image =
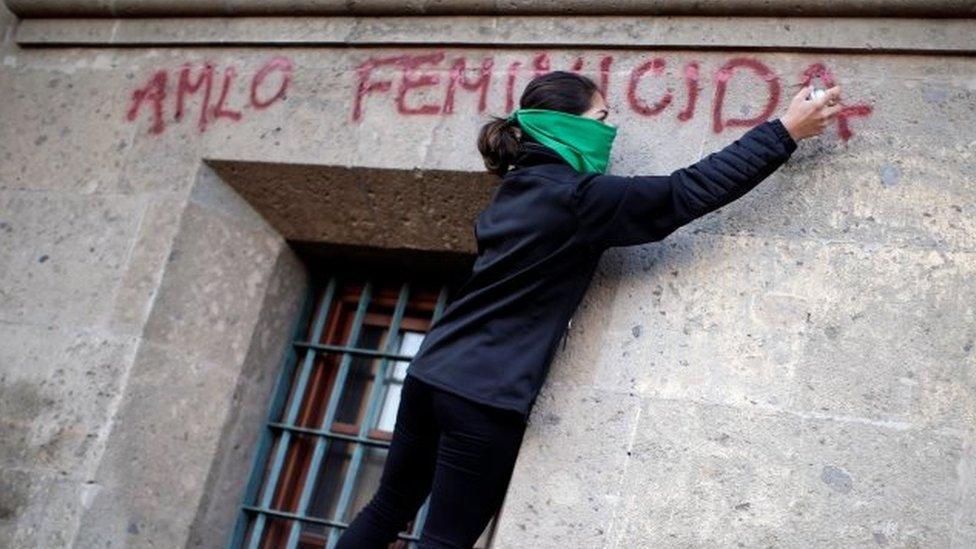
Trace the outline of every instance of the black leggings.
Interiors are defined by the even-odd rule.
[[[422,549],[447,547],[470,549],[501,505],[526,426],[523,416],[517,412],[485,405],[437,388],[408,374],[403,385],[392,439],[379,486],[371,500],[357,515],[340,538],[335,549],[385,549],[414,517],[429,493],[431,498],[418,547]]]

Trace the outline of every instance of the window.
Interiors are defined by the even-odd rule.
[[[312,286],[272,398],[268,422],[262,434],[231,546],[254,548],[332,548],[344,528],[376,492],[395,422],[405,371],[431,324],[444,310],[450,286],[360,275],[354,277],[331,274],[323,284]],[[389,547],[399,549],[415,548],[426,515],[427,500],[407,527]],[[494,517],[476,545],[486,547],[496,522]]]

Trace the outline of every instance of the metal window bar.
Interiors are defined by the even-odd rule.
[[[301,516],[305,515],[315,484],[314,480],[318,478],[322,463],[329,440],[321,437],[316,439],[305,483],[301,486],[301,493],[296,513]],[[352,355],[344,353],[327,403],[326,411],[319,427],[324,430],[331,426],[334,420],[342,392],[345,387],[352,360]],[[355,346],[359,339],[362,329],[365,316],[372,294],[373,285],[371,280],[367,279],[359,297],[359,301],[352,328],[349,334],[347,342],[347,346]],[[300,522],[292,522],[287,545],[287,549],[293,549],[297,543],[298,538],[296,530],[300,527]],[[252,541],[252,549],[257,549],[256,542]]]
[[[295,334],[277,382],[268,422],[259,444],[241,511],[230,544],[232,548],[241,547],[247,534],[248,518],[254,516],[248,547],[255,548],[260,546],[268,517],[292,520],[287,547],[294,548],[299,541],[302,523],[329,526],[327,547],[331,548],[337,539],[333,533],[348,526],[346,522],[310,516],[306,512],[329,440],[336,439],[355,443],[353,461],[357,465],[348,469],[336,515],[340,518],[347,510],[364,448],[369,445],[387,447],[389,442],[371,439],[366,436],[376,416],[381,389],[386,385],[386,372],[389,361],[409,361],[413,356],[397,354],[400,343],[399,328],[408,299],[410,285],[406,283],[402,286],[384,352],[355,347],[371,297],[372,285],[370,280],[364,284],[346,346],[319,344],[335,295],[338,280],[333,275],[322,295],[314,322],[310,341],[300,341],[312,310],[310,306],[316,288],[310,288],[306,304],[294,330]],[[346,382],[352,356],[370,356],[382,359],[368,401],[368,412],[360,427],[358,436],[332,432],[327,429],[335,418],[336,410]],[[316,440],[308,475],[304,482],[297,512],[293,513],[270,508],[280,478],[282,466],[288,451],[292,433],[314,435]],[[318,352],[335,352],[344,355],[319,430],[295,425],[308,380]],[[305,349],[306,354],[296,382],[292,401],[283,422],[275,422],[287,400],[298,349]],[[423,527],[429,503],[429,495],[418,512],[409,534],[398,533],[398,539],[416,542]],[[260,487],[265,464],[276,432],[280,435],[259,505],[253,505]],[[447,286],[442,286],[432,316],[431,325],[439,319],[446,305]]]
[[[322,460],[330,442],[329,437],[316,438],[315,450],[307,479],[303,487],[297,513],[305,516],[315,485],[315,480],[319,477]],[[365,446],[357,444],[353,449],[353,454],[343,482],[340,496],[335,513],[335,517],[343,517],[347,509],[363,458]],[[388,359],[382,358],[366,403],[367,409],[366,415],[360,423],[359,436],[366,437],[376,408],[379,404],[379,389],[383,388],[382,381]],[[406,307],[409,294],[409,283],[405,282],[401,288],[387,337],[386,352],[391,354],[398,348],[400,324]],[[321,425],[323,429],[332,424],[345,382],[352,356],[346,353],[330,398],[329,407]],[[293,521],[290,530],[285,549],[296,549],[301,528],[300,522]],[[339,536],[333,536],[335,529],[330,527],[327,536],[326,549],[331,549]],[[350,343],[354,345],[358,339],[359,327],[361,320],[357,317],[355,328],[356,338],[352,338]]]
[[[412,539],[418,540],[424,525],[429,507],[430,499],[429,494],[419,510],[410,533]],[[446,305],[447,295],[447,286],[441,288],[432,317],[432,325],[439,319]]]
[[[249,479],[244,495],[244,506],[250,505],[256,500],[262,479],[262,471],[274,443],[274,433],[269,429],[263,429],[258,442],[258,447],[253,460]],[[285,405],[288,393],[287,387],[292,383],[292,376],[297,359],[296,347],[288,345],[283,363],[276,381],[268,417],[269,424],[281,416],[282,409]],[[313,309],[312,305],[316,290],[315,285],[309,285],[300,315],[292,330],[294,340],[303,336]],[[246,534],[250,515],[241,507],[228,547],[234,549],[242,546]],[[324,292],[323,303],[329,303],[334,289],[334,280],[330,280],[329,290]]]
[[[367,411],[360,425],[359,436],[365,437],[374,423],[381,401],[382,391],[386,384],[386,375],[389,361],[384,356],[378,366],[367,402]],[[350,466],[347,471],[341,496],[337,506],[335,516],[342,517],[346,514],[358,476],[366,446],[362,445],[356,445]],[[409,294],[409,283],[403,283],[388,334],[386,347],[388,353],[392,353],[400,347],[400,325],[406,307]],[[336,531],[333,527],[329,532],[327,543],[327,549],[332,549],[339,536],[332,537]]]
[[[260,508],[270,508],[277,486],[283,464],[290,445],[291,431],[283,431],[279,437],[271,467],[260,502]],[[285,423],[290,425],[294,423],[299,411],[307,382],[314,365],[317,351],[310,348],[306,353],[299,375],[293,399],[286,413]],[[317,341],[321,337],[333,300],[338,280],[331,276],[319,306],[312,332],[312,340]],[[268,514],[262,513],[256,516],[252,529],[249,547],[255,549],[260,545]],[[284,388],[292,384],[290,379],[280,380],[278,398],[286,399],[288,391]],[[254,468],[252,475],[260,478],[260,470]],[[272,415],[268,423],[280,416]]]

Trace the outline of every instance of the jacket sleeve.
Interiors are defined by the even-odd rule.
[[[579,181],[573,191],[573,203],[578,217],[580,237],[589,244],[601,248],[632,245],[660,240],[687,223],[735,200],[749,191],[789,159],[797,144],[777,117],[755,126],[725,148],[710,154],[694,164],[677,170],[668,175],[626,176],[596,174]]]

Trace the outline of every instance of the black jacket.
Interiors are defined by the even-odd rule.
[[[763,180],[787,160],[797,145],[778,118],[756,125],[728,146],[668,175],[621,176],[578,172],[552,149],[530,139],[524,139],[514,168],[504,176],[488,207],[479,214],[474,225],[479,253],[470,275],[423,340],[406,373],[429,383],[485,404],[518,411],[527,418],[548,371],[555,348],[589,284],[603,251],[610,247],[641,244],[661,240],[681,226],[739,198]]]

